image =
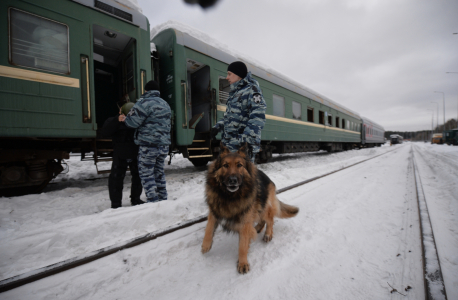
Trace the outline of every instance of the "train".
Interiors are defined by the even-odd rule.
[[[390,136],[390,141],[391,145],[398,144],[402,144],[403,142],[403,137],[399,135],[395,134],[391,135]]]
[[[114,0],[62,0],[57,7],[53,0],[5,0],[0,3],[0,12],[7,21],[2,27],[0,55],[0,195],[7,191],[38,192],[63,170],[63,165],[70,153],[79,153],[82,160],[92,160],[98,173],[106,173],[111,170],[100,170],[98,163],[112,160],[112,141],[100,135],[104,120],[118,113],[117,101],[127,97],[134,103],[143,93],[145,83],[152,79],[159,81],[161,96],[172,108],[172,143],[170,147],[170,161],[175,154],[181,154],[196,166],[203,166],[219,155],[219,135],[216,140],[210,139],[210,129],[224,115],[230,87],[225,78],[228,64],[240,59],[228,51],[173,23],[175,28],[164,28],[151,37],[149,20],[137,10]],[[249,70],[260,84],[267,105],[265,126],[262,132],[261,150],[256,159],[259,163],[266,162],[275,154],[325,150],[329,152],[378,146],[385,142],[383,127],[334,101],[280,74],[274,73],[250,61],[245,61]]]

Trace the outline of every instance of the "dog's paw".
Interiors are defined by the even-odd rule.
[[[272,235],[266,235],[268,234],[264,235],[263,239],[264,243],[265,241],[266,243],[271,241],[272,239]]]
[[[211,242],[210,244],[207,244],[203,243],[201,249],[202,254],[204,254],[210,251],[212,246]]]
[[[244,263],[239,263],[238,261],[237,265],[237,269],[240,274],[245,274],[249,272],[250,270],[250,266],[248,262]]]

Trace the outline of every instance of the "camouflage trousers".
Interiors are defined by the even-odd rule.
[[[155,202],[165,200],[167,200],[167,196],[166,183],[164,171],[164,164],[169,150],[169,146],[140,146],[138,156],[138,165],[140,178],[147,197],[147,202]]]
[[[222,141],[225,147],[226,146],[231,152],[235,152],[236,151],[240,148],[240,144],[238,142],[236,143],[228,143],[224,140]],[[256,154],[259,152],[260,148],[259,146],[254,146],[251,153],[248,154],[251,155],[251,162],[254,163],[255,161]]]

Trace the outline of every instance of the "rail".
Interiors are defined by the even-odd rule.
[[[170,226],[164,229],[149,233],[139,237],[114,245],[97,250],[90,253],[51,265],[0,281],[0,293],[10,290],[35,281],[48,277],[73,268],[86,264],[122,250],[134,247],[157,238],[188,227],[203,222],[207,220],[207,216],[205,215]],[[347,169],[376,158],[396,150],[394,149],[361,161],[328,173],[305,180],[278,190],[277,194],[282,193],[319,179]],[[427,300],[434,299],[442,299],[432,297],[430,292],[431,284],[425,278],[425,294]],[[421,225],[423,252],[423,261],[425,261],[425,248],[423,239],[425,239],[426,225]],[[421,182],[416,180],[418,175],[415,175],[417,187],[417,199],[419,199],[422,192]],[[430,231],[427,238],[431,240],[432,231]],[[443,286],[442,274],[440,274],[441,281]],[[445,296],[445,287],[443,287],[443,293]],[[420,201],[419,203],[419,214],[420,212]],[[424,209],[421,205],[422,213]],[[424,272],[428,276],[429,273]],[[426,253],[429,255],[432,253]]]

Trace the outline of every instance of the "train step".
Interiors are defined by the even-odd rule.
[[[198,158],[209,157],[213,157],[213,155],[209,154],[211,155],[198,155],[188,156],[188,158]]]
[[[188,152],[190,150],[207,150],[211,149],[207,147],[205,148],[188,148]]]

